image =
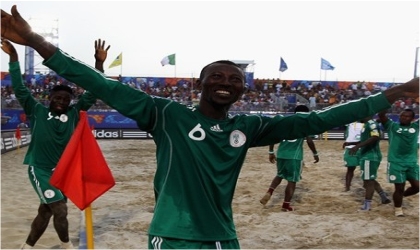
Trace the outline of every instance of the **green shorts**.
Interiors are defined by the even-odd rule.
[[[55,202],[63,199],[67,202],[67,199],[61,191],[54,187],[50,183],[50,179],[53,173],[53,169],[40,168],[32,166],[28,166],[28,173],[30,181],[35,191],[38,195],[40,199],[41,204],[47,204]]]
[[[375,180],[377,177],[377,172],[380,165],[380,162],[378,161],[371,161],[362,159],[360,162],[361,175],[361,179],[364,180]]]
[[[404,183],[408,180],[419,180],[419,167],[418,163],[414,162],[410,163],[398,163],[388,162],[387,167],[387,176],[389,183]]]
[[[302,171],[303,161],[301,160],[285,159],[277,158],[277,176],[291,182],[299,182]]]
[[[355,155],[350,155],[349,152],[349,148],[346,148],[344,153],[344,157],[343,158],[345,163],[345,167],[354,167],[359,166],[360,162],[360,151],[359,149]]]
[[[149,235],[148,240],[148,248],[157,250],[162,249],[240,249],[239,243],[237,239],[221,241],[196,241],[180,239],[161,237],[157,236]]]

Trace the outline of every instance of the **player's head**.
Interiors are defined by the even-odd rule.
[[[69,86],[65,85],[55,85],[50,91],[50,96],[54,95],[55,93],[59,91],[63,91],[68,92],[71,96],[72,98],[73,96],[73,91]]]
[[[295,113],[302,112],[309,112],[309,108],[305,105],[297,105],[294,110]]]
[[[229,65],[237,67],[242,72],[244,79],[245,77],[244,73],[241,67],[237,64],[231,61],[227,60],[217,60],[219,61],[215,61],[203,67],[200,73],[199,78],[200,81],[203,81],[203,79],[206,73],[207,69],[211,66],[215,64],[222,64]]]
[[[199,79],[197,81],[197,88],[201,90],[200,108],[211,107],[218,109],[224,109],[239,100],[245,90],[245,76],[244,72],[238,64],[228,60],[218,60],[207,65],[201,70]]]
[[[404,125],[405,126],[410,125],[413,120],[414,120],[415,116],[415,114],[413,110],[411,109],[405,109],[400,113],[399,118],[400,125]]]
[[[68,86],[64,85],[56,85],[51,89],[49,97],[50,103],[50,107],[49,105],[50,110],[56,113],[57,114],[62,114],[66,113],[73,97],[73,93],[72,89]]]

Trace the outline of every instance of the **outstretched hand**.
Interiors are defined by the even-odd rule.
[[[419,97],[419,77],[416,77],[412,79],[411,80],[404,84],[404,86],[403,90],[406,97],[417,98]]]
[[[6,39],[12,42],[23,45],[29,46],[31,40],[35,34],[32,30],[31,26],[23,19],[17,10],[16,4],[11,7],[11,14],[9,14],[2,9],[1,10],[1,38]]]
[[[402,97],[408,97],[413,98],[415,99],[419,97],[419,77],[416,77],[403,84],[393,87],[390,88],[384,91],[384,93],[386,97],[391,104],[395,102],[398,99]]]
[[[110,47],[110,45],[107,46],[105,50],[105,41],[103,41],[100,39],[97,40],[95,40],[95,53],[94,58],[95,56],[96,61],[100,62],[104,62],[105,61],[107,57],[107,53]]]
[[[6,54],[11,55],[17,53],[15,47],[6,39],[1,39],[1,48]]]

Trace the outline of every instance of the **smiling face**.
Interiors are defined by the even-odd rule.
[[[201,107],[212,106],[215,110],[228,108],[241,97],[245,90],[245,78],[244,73],[241,68],[229,61],[220,61],[207,65],[203,70],[197,83],[199,88],[202,90],[200,104]]]
[[[59,115],[66,113],[70,104],[72,98],[70,93],[64,90],[59,90],[51,93],[50,99],[50,103],[49,107],[50,111],[51,111]]]

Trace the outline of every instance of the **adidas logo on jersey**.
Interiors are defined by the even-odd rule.
[[[210,128],[211,131],[218,132],[223,132],[223,131],[220,127],[218,123],[217,125],[215,125],[211,127]]]

